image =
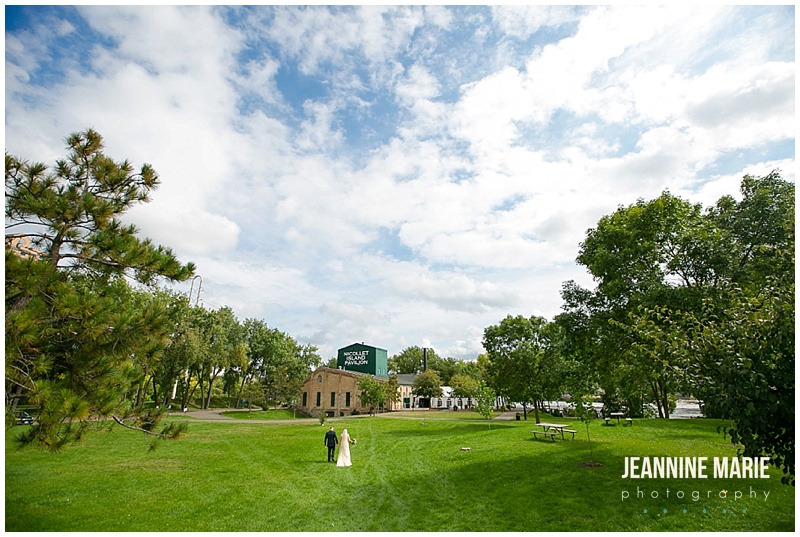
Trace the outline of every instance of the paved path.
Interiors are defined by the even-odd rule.
[[[207,410],[193,410],[185,413],[178,411],[168,413],[171,416],[184,416],[195,421],[231,422],[240,423],[286,423],[288,422],[305,423],[309,422],[310,418],[303,418],[283,420],[257,420],[259,419],[246,420],[238,419],[222,415],[223,413],[240,412],[249,412],[249,409],[211,409]],[[492,421],[511,421],[515,420],[517,411],[510,411],[497,414]],[[325,421],[343,419],[352,419],[356,418],[369,417],[369,414],[360,414],[355,416],[333,417],[328,417]],[[424,412],[420,410],[420,418],[424,418]],[[391,416],[391,413],[387,414],[379,414],[379,416]]]
[[[305,423],[309,422],[309,418],[303,418],[282,420],[270,419],[250,419],[244,420],[222,415],[223,413],[242,412],[249,412],[249,409],[225,409],[193,410],[186,413],[178,411],[169,413],[169,416],[184,416],[194,421],[218,422],[241,423]],[[260,409],[255,409],[252,411],[257,411]]]

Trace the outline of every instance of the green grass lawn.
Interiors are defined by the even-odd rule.
[[[188,436],[148,451],[149,438],[119,428],[87,436],[83,442],[57,455],[30,449],[18,451],[10,440],[17,428],[6,433],[5,531],[505,531],[794,531],[794,488],[781,485],[779,472],[773,470],[771,479],[622,479],[624,456],[734,456],[735,450],[717,432],[714,420],[638,420],[633,427],[607,427],[596,421],[590,426],[595,458],[603,467],[582,467],[590,455],[583,425],[573,422],[578,433],[573,441],[532,440],[533,421],[492,422],[491,429],[474,414],[428,412],[422,421],[420,414],[334,419],[321,426],[315,419],[299,423],[191,422]],[[351,450],[353,467],[343,469],[327,462],[322,434],[333,424],[339,434],[345,427],[358,442]],[[735,490],[744,494],[735,500]]]

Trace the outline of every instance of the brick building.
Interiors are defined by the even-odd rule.
[[[326,367],[320,367],[312,373],[304,383],[301,398],[300,410],[307,414],[316,416],[324,408],[329,416],[343,416],[355,413],[369,413],[369,407],[362,405],[359,395],[360,391],[357,386],[358,378],[365,376],[372,376],[367,373],[343,370]]]

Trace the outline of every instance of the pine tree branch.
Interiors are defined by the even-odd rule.
[[[117,423],[125,428],[142,432],[152,436],[163,438],[167,438],[170,436],[162,433],[156,433],[148,430],[124,423],[121,419],[114,415],[111,415],[112,419]]]

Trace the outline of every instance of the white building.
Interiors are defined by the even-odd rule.
[[[467,409],[476,407],[476,402],[468,398],[458,398],[452,396],[453,387],[445,386],[442,387],[442,397],[428,399],[415,396],[412,391],[414,380],[418,374],[397,374],[400,393],[400,400],[392,406],[392,410],[435,409],[443,410],[454,409]]]

